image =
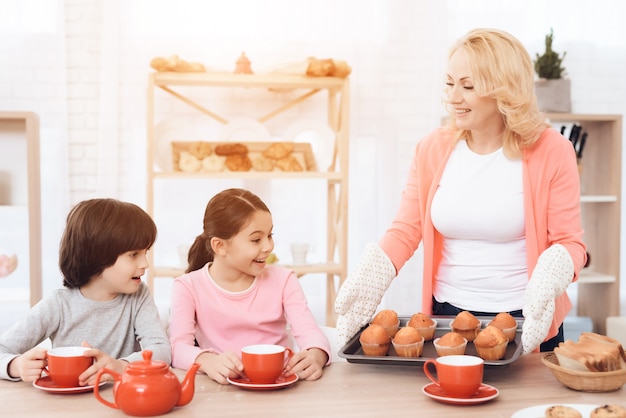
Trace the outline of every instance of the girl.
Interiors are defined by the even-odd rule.
[[[148,349],[153,351],[153,359],[171,363],[171,353],[168,339],[149,289],[140,279],[148,267],[146,255],[156,238],[157,228],[149,215],[136,205],[111,199],[94,199],[79,203],[70,211],[60,247],[60,268],[64,277],[63,284],[67,289],[58,289],[35,305],[26,315],[0,337],[0,379],[31,381],[39,379],[46,364],[46,349],[37,345],[49,338],[53,347],[81,345],[92,348],[84,353],[94,358],[94,364],[79,377],[80,385],[94,385],[97,371],[104,367],[122,373],[129,362],[143,359],[139,350]]]
[[[203,233],[196,238],[189,252],[186,274],[174,280],[169,328],[174,367],[188,369],[194,361],[201,365],[200,370],[219,383],[226,384],[228,378],[243,377],[243,367],[239,355],[242,347],[251,344],[275,344],[288,346],[289,338],[286,327],[288,323],[300,349],[286,365],[286,374],[298,374],[300,379],[315,380],[321,377],[323,367],[330,362],[330,349],[328,340],[316,323],[297,278],[292,271],[276,266],[266,266],[266,260],[274,248],[272,233],[273,225],[269,209],[256,195],[244,189],[228,189],[219,193],[210,200],[205,211]]]

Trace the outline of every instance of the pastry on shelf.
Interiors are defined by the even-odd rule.
[[[159,72],[205,72],[206,70],[204,65],[198,62],[190,62],[180,59],[178,55],[174,54],[167,58],[163,57],[156,57],[151,60],[150,67]]]

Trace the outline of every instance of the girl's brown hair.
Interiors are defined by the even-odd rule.
[[[474,87],[479,95],[491,97],[496,100],[504,122],[505,128],[503,143],[504,152],[510,158],[520,158],[524,149],[532,146],[537,140],[541,132],[550,126],[545,121],[545,116],[539,111],[534,90],[534,69],[531,57],[521,42],[507,32],[495,29],[473,29],[450,49],[449,58],[460,48],[466,52],[474,79]],[[457,129],[455,123],[455,115],[453,109],[449,112],[451,127],[457,131],[457,138],[471,138],[471,132]]]
[[[207,263],[213,261],[214,253],[210,243],[212,238],[230,239],[240,231],[246,224],[254,213],[260,210],[270,213],[264,202],[257,196],[248,190],[237,188],[231,188],[223,191],[214,196],[208,203],[205,212],[203,222],[203,232],[197,236],[188,253],[188,267],[186,273],[202,268]]]
[[[64,277],[63,286],[70,288],[78,288],[88,283],[91,278],[101,273],[108,267],[114,265],[119,255],[129,251],[148,249],[156,242],[157,228],[151,217],[143,210],[134,204],[111,199],[93,199],[84,201],[76,205],[68,214],[66,227],[60,245],[59,266]]]

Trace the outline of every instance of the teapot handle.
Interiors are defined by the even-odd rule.
[[[115,409],[119,409],[118,404],[108,401],[99,395],[99,391],[100,383],[102,375],[107,374],[111,375],[115,381],[121,380],[121,375],[114,371],[106,368],[101,368],[98,372],[96,376],[96,380],[94,388],[94,395],[99,401],[105,405]],[[116,386],[114,386],[114,396],[115,394],[115,390]]]

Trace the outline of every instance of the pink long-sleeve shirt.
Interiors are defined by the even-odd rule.
[[[288,324],[299,349],[303,350],[314,347],[324,350],[328,355],[330,364],[331,354],[329,341],[317,323],[308,306],[304,292],[293,271],[277,266],[267,266],[262,274],[257,277],[250,288],[242,292],[233,293],[220,288],[209,275],[207,264],[203,268],[183,275],[175,279],[172,290],[169,326],[169,336],[172,348],[172,366],[176,368],[188,369],[200,354],[204,352],[222,353],[230,351],[240,355],[242,347],[253,344],[273,344],[290,346],[291,342],[286,328]]]
[[[580,185],[575,153],[571,143],[551,127],[543,132],[533,148],[525,150],[522,160],[525,222],[526,254],[529,278],[541,253],[553,244],[562,244],[571,255],[575,268],[574,281],[586,260],[586,249],[582,240],[583,232],[581,224],[580,197]],[[432,314],[432,301],[433,289],[436,285],[436,273],[442,257],[443,238],[433,226],[430,213],[432,200],[447,162],[457,142],[445,128],[437,128],[417,144],[398,212],[390,227],[379,241],[381,247],[389,257],[398,271],[413,254],[421,241],[424,249],[424,261],[422,299],[422,311]],[[547,339],[554,337],[571,307],[571,302],[565,292],[557,298],[555,312]]]

